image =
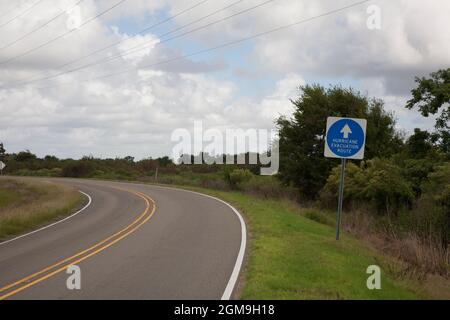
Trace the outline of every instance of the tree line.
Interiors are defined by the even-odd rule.
[[[382,100],[368,97],[354,90],[337,86],[326,88],[319,85],[307,85],[300,88],[300,96],[292,102],[295,108],[292,118],[281,117],[277,120],[280,140],[280,170],[279,177],[285,185],[295,186],[305,198],[318,200],[322,206],[332,207],[336,205],[339,180],[339,160],[323,157],[325,138],[326,122],[327,116],[359,118],[367,118],[367,133],[365,159],[361,161],[351,161],[346,169],[345,203],[348,209],[367,208],[380,216],[387,216],[392,220],[400,216],[404,218],[402,224],[409,224],[406,228],[413,228],[420,233],[425,233],[440,240],[446,247],[450,241],[450,69],[445,69],[431,74],[429,78],[416,78],[417,87],[412,90],[412,97],[407,103],[405,107],[409,109],[416,109],[425,117],[436,115],[435,129],[431,132],[418,128],[406,139],[405,134],[397,129],[394,114],[386,111]]]
[[[417,127],[409,137],[397,129],[395,115],[387,111],[381,99],[371,98],[352,89],[339,86],[306,85],[299,87],[299,97],[291,102],[294,107],[293,117],[280,117],[276,121],[279,131],[280,170],[276,177],[280,184],[280,190],[296,190],[300,198],[309,201],[317,201],[323,206],[332,208],[336,203],[338,180],[339,160],[323,157],[325,138],[326,120],[329,116],[367,119],[367,133],[365,159],[361,161],[350,161],[346,170],[345,204],[347,208],[369,207],[370,211],[382,217],[393,218],[406,215],[408,228],[414,228],[421,232],[431,232],[447,246],[450,239],[450,67],[433,73],[428,77],[416,78],[416,88],[412,89],[411,96],[405,107],[420,112],[425,118],[433,114],[436,118],[435,128],[431,132]],[[154,176],[157,169],[161,175],[181,175],[186,172],[193,173],[189,177],[192,181],[195,176],[202,176],[201,181],[220,178],[231,188],[236,188],[258,175],[261,165],[222,165],[218,164],[176,165],[169,157],[151,158],[136,161],[132,156],[112,159],[100,159],[88,156],[78,160],[70,159],[59,159],[51,155],[40,158],[29,151],[9,154],[0,143],[0,159],[8,164],[6,172],[19,175],[39,175],[43,176],[130,179]],[[262,183],[254,183],[254,188],[264,188],[260,185],[270,180],[261,179]],[[194,159],[203,155],[182,155]],[[215,188],[221,184],[214,183]]]

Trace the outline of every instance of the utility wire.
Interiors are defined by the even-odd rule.
[[[241,15],[258,8],[263,6],[276,0],[268,0],[264,2],[251,7],[241,11],[235,13],[220,19],[209,23],[205,25],[195,28],[185,32],[163,40],[157,43],[159,45],[185,36],[207,28],[235,17]],[[94,63],[104,63],[121,58],[134,53],[140,51],[144,50],[153,45],[153,44],[148,45],[144,44],[140,44],[125,50],[122,54],[110,57],[106,60],[98,61]],[[174,32],[179,30],[181,28],[177,28],[166,33],[160,36],[161,37],[168,35]],[[182,27],[183,29],[186,25]]]
[[[251,7],[220,19],[199,27],[191,30],[169,38],[163,40],[155,44],[145,45],[145,47],[136,49],[137,47],[141,47],[142,45],[135,46],[123,52],[126,53],[113,56],[106,59],[98,60],[97,61],[68,70],[52,75],[46,77],[33,79],[24,83],[19,83],[19,85],[56,78],[60,76],[82,70],[88,68],[115,60],[127,56],[136,52],[144,50],[151,46],[155,45],[159,45],[182,37],[188,35],[216,24],[227,20],[243,14],[267,4],[276,0],[268,0],[264,2]],[[166,34],[172,33],[173,29],[172,31]],[[180,28],[175,29],[179,30]],[[224,9],[218,10],[220,11]]]
[[[23,53],[8,59],[1,62],[0,61],[0,65],[3,65],[7,63],[18,59],[44,47],[58,40],[75,31],[79,31],[82,27],[95,20],[112,10],[123,3],[128,0],[120,0],[110,7],[93,17],[80,24],[81,25],[76,28],[70,29],[70,30],[44,43],[27,51]]]
[[[0,24],[0,28],[2,28],[15,20],[19,18],[27,13],[36,6],[44,0],[37,0],[29,7],[15,16],[9,20],[2,24]]]
[[[7,9],[7,11],[2,13],[1,15],[0,13],[0,18],[2,18],[7,15],[19,8],[23,6],[23,4],[26,3],[27,2],[21,3],[20,3],[13,7],[9,9]]]
[[[142,34],[154,28],[170,21],[181,15],[186,13],[190,11],[210,0],[203,0],[190,7],[181,11],[176,14],[158,22],[143,29],[133,36]],[[58,66],[54,69],[60,69],[94,55],[117,45],[129,39],[130,38],[126,38],[104,47],[96,50],[84,56],[80,57]],[[49,78],[56,76],[57,75],[50,75],[43,78],[36,78],[26,79],[20,80],[15,83],[18,85],[25,84],[27,83]],[[240,0],[243,1],[245,0]]]
[[[202,0],[194,5],[174,15],[143,29],[137,33],[132,36],[134,36],[142,34],[156,27],[168,22],[181,15],[188,12],[210,0]],[[58,66],[54,69],[61,69],[67,66],[92,56],[100,52],[104,51],[117,45],[129,39],[130,38],[126,38],[96,50],[86,55],[68,62]]]
[[[85,0],[79,0],[77,3],[67,9],[63,10],[58,14],[52,18],[48,21],[34,29],[15,40],[0,48],[0,50],[6,49],[7,48],[15,44],[45,27],[46,26],[60,17],[66,14],[66,12],[70,12],[73,9],[77,7],[80,3],[84,1]]]
[[[165,64],[181,60],[213,51],[227,47],[235,45],[254,39],[274,33],[299,25],[303,24],[328,16],[332,15],[363,4],[372,1],[370,0],[364,0],[336,9],[323,13],[319,15],[308,18],[301,20],[259,33],[243,38],[216,46],[180,56],[150,64],[128,69],[118,72],[108,74],[84,80],[85,81],[90,81],[102,79],[124,74],[135,71],[139,69],[146,69]],[[68,85],[71,83],[61,83],[63,84],[52,85],[38,88],[39,90],[51,88],[60,86],[64,85]]]
[[[159,37],[163,37],[167,35],[168,35],[192,25],[204,20],[218,13],[228,9],[246,0],[238,0],[228,5],[209,14],[205,16],[199,18],[186,24],[171,30],[163,34],[159,35]]]

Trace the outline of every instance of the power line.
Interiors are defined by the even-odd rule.
[[[203,0],[188,8],[183,10],[176,14],[156,23],[150,26],[145,28],[133,35],[134,36],[145,33],[146,32],[154,28],[170,21],[179,16],[188,12],[210,0]],[[96,50],[90,53],[79,58],[75,59],[63,64],[56,67],[56,69],[60,69],[77,62],[92,56],[100,52],[104,51],[121,43],[129,39],[130,38],[126,38]]]
[[[134,36],[142,34],[154,28],[155,27],[167,22],[197,7],[202,4],[209,0],[204,0],[189,8],[182,11],[177,14],[157,23],[138,32]],[[104,51],[121,43],[129,39],[130,38],[126,38],[107,46],[100,49],[94,51],[89,54],[71,61],[60,66],[56,67],[57,70],[94,55],[100,52]],[[227,6],[212,13],[195,21],[164,34],[158,37],[162,37],[166,35],[182,29],[188,26],[200,21],[217,13],[224,10],[229,8],[245,0],[239,0]]]
[[[159,45],[185,36],[207,28],[211,26],[225,21],[253,10],[263,6],[276,0],[268,0],[264,2],[225,17],[207,24],[177,35],[163,40],[157,43]],[[110,57],[107,60],[97,61],[98,64],[105,63],[116,59],[121,58],[134,53],[140,51],[144,50],[153,45],[154,44],[148,45],[138,44],[140,45],[135,46],[124,51],[122,54]],[[180,28],[176,29],[168,32],[160,36],[161,37],[165,36],[179,30]]]
[[[168,35],[192,25],[204,20],[220,12],[228,9],[246,0],[238,0],[228,5],[209,14],[205,16],[199,18],[186,24],[171,30],[163,34],[159,35],[159,37],[163,37],[167,35]]]
[[[15,40],[0,48],[0,50],[6,49],[7,48],[15,44],[29,36],[40,30],[54,21],[68,12],[77,7],[80,3],[84,1],[85,0],[79,0],[77,3],[67,9],[63,10],[58,14],[43,24],[34,29]]]
[[[81,24],[76,28],[71,29],[68,31],[42,44],[27,51],[23,53],[8,59],[1,62],[0,61],[0,65],[2,65],[27,55],[48,45],[58,40],[75,31],[79,30],[84,26],[102,16],[115,8],[123,3],[128,0],[120,0],[110,7],[93,17],[87,20]]]
[[[0,28],[2,28],[18,18],[19,18],[27,13],[36,6],[44,0],[38,0],[35,2],[29,7],[15,16],[9,20],[2,24],[0,24]]]
[[[150,46],[146,43],[145,47],[136,49],[137,47],[141,47],[142,45],[135,46],[125,51],[124,50],[125,54],[121,54],[110,57],[106,59],[98,60],[94,62],[84,65],[52,75],[46,77],[33,79],[24,83],[18,83],[23,85],[28,83],[46,80],[52,79],[60,76],[78,71],[101,64],[109,62],[129,55],[142,50],[146,49]],[[188,35],[216,24],[227,20],[243,14],[267,4],[276,0],[268,0],[264,2],[251,7],[220,19],[199,27],[164,40],[161,41],[155,44],[159,45],[182,37]],[[165,34],[166,35],[175,31],[173,30]],[[177,31],[181,28],[177,28],[176,31]],[[220,11],[225,9],[222,9],[215,12]],[[149,45],[153,46],[154,44]]]
[[[142,34],[154,28],[170,21],[181,15],[186,13],[190,11],[210,0],[202,0],[192,6],[181,11],[176,14],[151,25],[141,30],[134,35]],[[129,39],[126,38],[104,47],[96,50],[84,56],[80,57],[58,66],[54,69],[61,69],[76,62],[80,61],[93,55],[100,52],[115,46]],[[57,75],[50,75],[43,78],[36,78],[26,79],[20,80],[16,82],[17,85],[24,84],[56,76]]]
[[[188,8],[168,18],[150,26],[143,29],[136,34],[135,35],[144,33],[152,29],[169,21],[172,20],[177,17],[203,4],[210,0],[203,0]],[[121,40],[120,42],[124,41],[125,40]]]
[[[18,5],[14,6],[6,11],[7,12],[3,12],[0,16],[0,18],[2,18],[7,15],[19,8],[23,6],[24,3],[19,3]]]
[[[258,38],[290,28],[299,25],[319,19],[323,17],[329,16],[363,4],[372,1],[370,0],[364,0],[336,9],[323,13],[319,15],[304,19],[272,29],[259,33],[243,38],[205,49],[176,57],[169,59],[146,65],[124,70],[119,72],[112,73],[84,80],[85,81],[89,81],[102,79],[124,74],[135,71],[141,69],[149,68],[181,60],[206,53],[227,47]],[[37,88],[41,90],[56,87],[64,85],[68,85],[71,83],[64,83],[43,87]]]

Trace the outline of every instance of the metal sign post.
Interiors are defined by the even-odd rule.
[[[5,163],[4,164],[1,160],[0,162],[0,175],[3,175],[3,171],[6,166]]]
[[[339,191],[338,206],[337,220],[336,235],[336,240],[339,240],[340,236],[340,230],[342,217],[343,197],[344,189],[345,177],[345,173],[346,159],[342,157],[341,162]]]
[[[327,120],[325,151],[324,152],[325,157],[336,158],[340,158],[341,160],[340,179],[338,201],[337,221],[336,232],[336,240],[339,240],[341,224],[344,193],[345,172],[346,162],[347,159],[356,159],[360,160],[364,158],[365,140],[367,120],[363,119],[329,117]]]

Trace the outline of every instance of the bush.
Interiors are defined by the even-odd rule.
[[[428,181],[424,183],[423,187],[424,193],[419,202],[417,210],[426,215],[425,220],[428,224],[429,228],[436,231],[434,233],[441,238],[446,247],[450,242],[450,162],[443,165],[436,167],[434,172],[429,174]]]
[[[278,198],[276,199],[284,198],[293,200],[297,200],[298,196],[298,193],[296,189],[291,187],[285,186],[274,176],[254,176],[250,180],[241,184],[241,187],[244,192],[261,197],[266,199],[273,198]]]
[[[360,190],[359,197],[370,201],[374,203],[378,211],[378,212],[395,213],[403,206],[410,206],[414,199],[414,195],[412,187],[410,183],[404,179],[400,168],[387,160],[375,159],[367,162],[368,166],[366,170],[363,171],[363,175],[360,183],[364,186],[362,190]]]
[[[425,185],[424,188],[427,196],[431,198],[435,204],[443,208],[443,210],[450,214],[450,162],[435,168],[435,172],[429,174],[428,181]]]
[[[251,179],[253,175],[249,170],[245,169],[240,169],[233,165],[225,165],[222,170],[222,173],[224,181],[232,188],[240,188],[243,183],[247,182]]]
[[[68,164],[63,168],[62,172],[62,176],[65,177],[75,177],[73,178],[87,177],[94,172],[94,168],[93,167],[89,162],[85,161],[76,161],[78,162],[73,162]]]
[[[357,199],[359,181],[361,180],[362,172],[361,168],[351,162],[347,162],[345,170],[345,181],[344,196],[347,204],[356,201]],[[327,180],[326,184],[320,193],[321,204],[326,207],[332,207],[336,206],[338,200],[338,196],[340,179],[340,170],[341,166],[336,166],[338,167],[333,168],[331,173]]]
[[[48,177],[60,177],[62,173],[62,169],[60,168],[54,168],[50,169],[41,169],[33,172],[33,174],[37,176]]]
[[[335,216],[334,216],[329,213],[325,212],[324,211],[312,208],[308,208],[303,210],[302,213],[303,216],[309,219],[317,222],[323,224],[331,226],[335,226],[336,222],[336,220]]]
[[[423,184],[427,179],[429,174],[434,170],[435,163],[429,159],[422,159],[418,160],[414,159],[409,159],[404,161],[403,168],[403,174],[406,179],[410,182],[414,192],[415,196],[419,198],[422,193]]]
[[[29,176],[48,177],[61,177],[62,172],[62,168],[44,169],[46,168],[43,169],[35,170],[21,169],[14,173],[19,176]]]
[[[245,169],[235,169],[230,173],[229,178],[230,186],[233,188],[241,188],[243,183],[247,182],[251,179],[253,175],[249,170]]]
[[[230,186],[232,185],[231,178],[231,173],[238,168],[234,165],[225,165],[222,167],[222,171],[221,173],[224,181]]]
[[[346,171],[344,195],[346,202],[354,203],[357,202],[367,202],[374,206],[379,213],[397,213],[400,208],[411,205],[414,198],[414,193],[411,185],[402,175],[401,168],[392,163],[387,160],[375,159],[366,162],[365,168],[359,167],[349,162]],[[332,171],[321,193],[321,197],[324,201],[324,203],[329,204],[331,199],[335,202],[338,192],[340,167],[336,167]]]
[[[395,120],[394,115],[385,110],[381,100],[371,99],[359,92],[338,86],[333,86],[326,88],[319,85],[308,85],[300,87],[300,96],[292,102],[294,106],[294,112],[291,118],[281,117],[276,122],[279,129],[280,168],[279,176],[286,184],[296,186],[302,194],[312,199],[316,199],[320,191],[324,186],[329,175],[336,162],[336,159],[329,159],[323,156],[325,138],[326,120],[328,116],[363,118],[367,119],[366,159],[371,159],[375,157],[387,157],[397,153],[402,143],[399,133],[395,130]]]

